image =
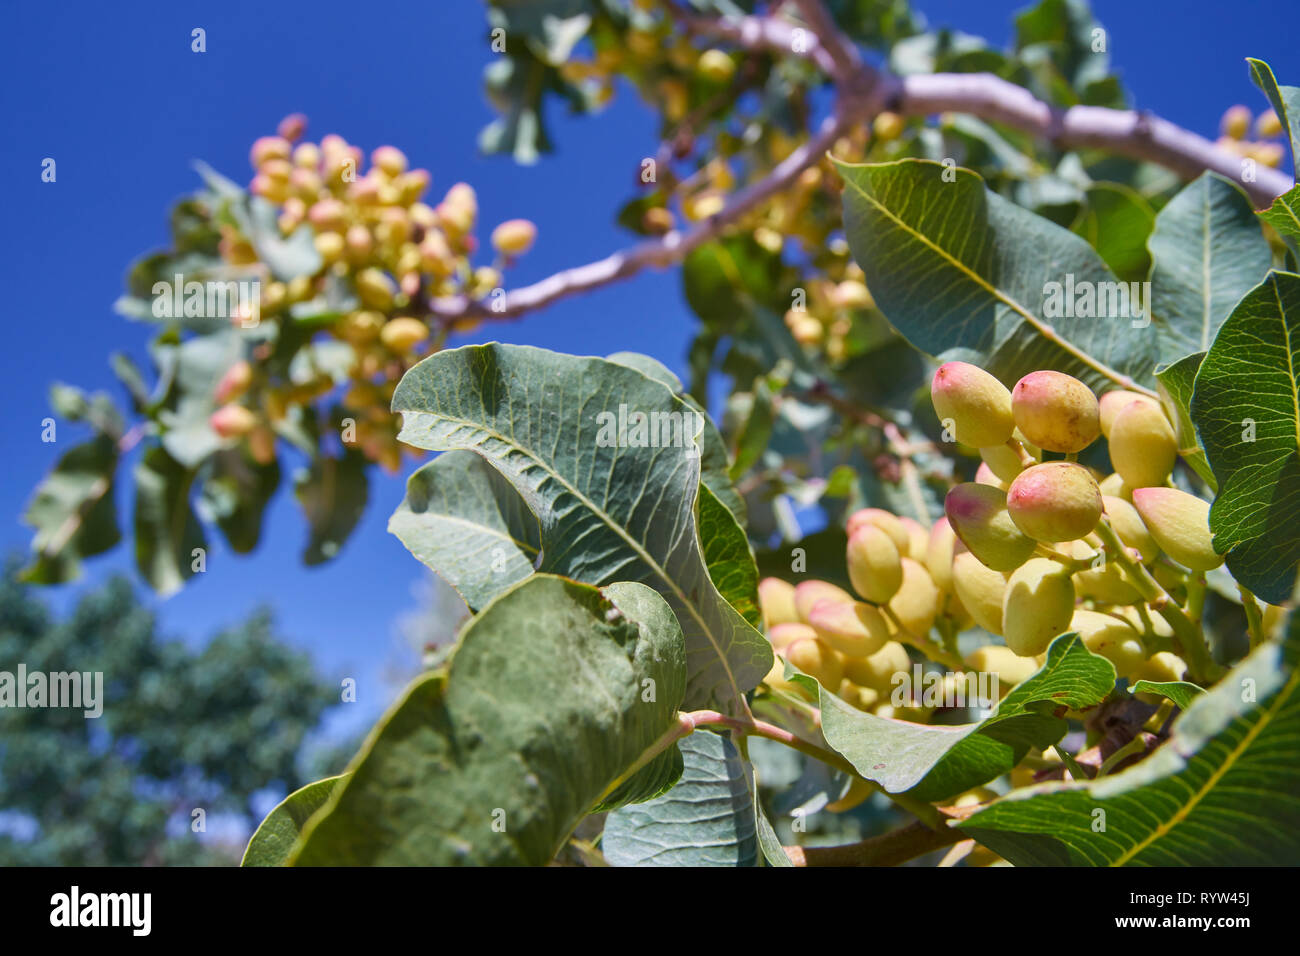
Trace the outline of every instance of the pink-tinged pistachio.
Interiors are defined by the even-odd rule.
[[[864,599],[876,604],[885,603],[896,593],[902,583],[903,576],[900,552],[895,543],[885,531],[873,524],[865,524],[854,531],[849,539],[846,551],[847,571],[853,588]]]
[[[253,144],[250,150],[250,163],[254,169],[259,169],[268,159],[288,159],[290,155],[291,144],[281,136],[265,136],[257,139]]]
[[[859,602],[846,603],[832,599],[822,599],[815,604],[810,614],[810,624],[821,640],[840,653],[852,657],[865,657],[879,650],[889,638],[889,627],[882,613],[874,606]]]
[[[377,148],[371,154],[372,165],[378,168],[390,177],[397,177],[407,169],[408,161],[404,153],[399,149],[390,145],[385,145]]]
[[[1111,426],[1118,412],[1132,402],[1137,401],[1146,403],[1159,409],[1159,403],[1149,396],[1140,393],[1124,390],[1112,390],[1101,396],[1099,403],[1099,412],[1100,424],[1103,435],[1109,439]]]
[[[1158,546],[1175,561],[1194,571],[1210,571],[1223,563],[1223,557],[1214,551],[1208,519],[1209,507],[1208,502],[1180,490],[1164,487],[1137,488],[1133,492],[1133,504]]]
[[[1098,400],[1090,388],[1074,377],[1050,369],[1031,373],[1021,378],[1012,391],[1012,407],[1016,427],[1037,447],[1055,452],[1076,453],[1090,445],[1100,434],[1100,413]]]
[[[257,424],[257,417],[251,410],[241,405],[233,404],[226,404],[214,411],[209,418],[209,424],[218,435],[224,438],[240,437],[250,432]]]
[[[831,583],[815,579],[802,582],[795,587],[795,602],[796,612],[800,620],[804,623],[809,623],[812,607],[821,599],[832,599],[850,603],[854,601],[854,597],[844,590]]]
[[[214,392],[214,399],[216,403],[223,405],[241,396],[249,387],[253,378],[253,372],[251,364],[245,360],[239,360],[227,369],[220,380]]]
[[[491,240],[493,247],[502,255],[509,259],[526,253],[534,244],[537,232],[536,227],[531,221],[524,219],[513,219],[502,223],[493,230]]]
[[[932,380],[931,397],[934,408],[941,422],[947,427],[951,426],[956,441],[976,447],[1001,444],[1011,437],[1014,426],[1011,395],[1003,384],[990,374],[966,362],[949,362],[939,367]]]
[[[1037,542],[1020,530],[1010,516],[1007,505],[1007,495],[997,488],[977,483],[968,482],[957,485],[948,492],[945,501],[945,512],[948,522],[959,539],[985,566],[998,571],[1011,571],[1023,564],[1035,550]]]
[[[793,585],[783,580],[773,577],[761,579],[757,587],[760,606],[765,627],[770,628],[777,624],[797,622],[799,618],[795,605],[795,589]]]
[[[1178,445],[1175,433],[1162,409],[1153,403],[1134,401],[1121,408],[1112,422],[1109,440],[1109,449],[1112,466],[1130,488],[1141,488],[1165,484],[1178,457]]]
[[[1102,496],[1096,482],[1086,468],[1073,462],[1049,462],[1029,467],[1013,481],[1007,495],[1007,507],[1013,521],[1022,532],[1038,541],[1050,543],[1082,538],[1093,531],[1102,513]]]

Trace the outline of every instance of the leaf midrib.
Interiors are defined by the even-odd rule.
[[[1245,750],[1271,721],[1276,713],[1289,699],[1300,680],[1300,667],[1293,666],[1291,676],[1281,690],[1272,698],[1272,702],[1261,714],[1260,718],[1251,728],[1204,784],[1167,822],[1159,824],[1146,838],[1138,842],[1109,865],[1122,866],[1184,820],[1218,782],[1235,764]]]
[[[1154,396],[1155,393],[1138,384],[1130,377],[1122,374],[1088,355],[1053,329],[1046,327],[1030,311],[979,275],[936,243],[901,219],[876,199],[867,193],[851,177],[843,177],[844,181],[854,188],[861,197],[870,203],[905,232],[919,240],[989,293],[993,298],[1015,311],[1044,338],[1057,344],[1085,365],[1127,389],[1141,391]]]
[[[709,642],[722,666],[737,701],[744,705],[744,694],[740,688],[726,656],[718,645],[710,629],[693,604],[666,572],[637,541],[560,474],[535,454],[521,445],[514,439],[479,422],[442,413],[415,411],[481,431],[499,440],[533,462],[563,486],[594,513],[644,561],[667,586],[687,610]],[[696,526],[692,513],[692,527]]]

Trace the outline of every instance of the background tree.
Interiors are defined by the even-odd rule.
[[[20,660],[30,672],[97,671],[104,673],[103,715],[92,720],[72,708],[0,708],[0,811],[5,822],[0,840],[0,865],[212,864],[237,862],[243,841],[238,831],[225,841],[203,841],[191,830],[192,810],[203,808],[208,832],[219,835],[222,815],[233,815],[248,833],[266,807],[257,798],[290,792],[321,772],[337,772],[350,754],[333,754],[301,770],[304,741],[338,698],[338,690],[317,672],[307,654],[289,648],[275,633],[270,611],[261,611],[238,626],[221,631],[199,650],[158,634],[153,614],[141,603],[128,582],[120,577],[83,596],[65,619],[57,619],[29,586],[18,581],[12,563],[0,583],[0,662],[11,674]]]

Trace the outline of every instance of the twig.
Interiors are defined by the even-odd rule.
[[[830,847],[808,847],[788,846],[784,848],[795,867],[826,866],[894,866],[929,852],[953,845],[968,838],[958,829],[950,826],[935,831],[917,821],[895,830],[854,844]]]

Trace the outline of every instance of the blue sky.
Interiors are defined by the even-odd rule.
[[[460,179],[476,186],[485,225],[521,215],[539,224],[539,243],[509,278],[516,285],[604,255],[630,240],[613,225],[613,212],[631,193],[639,160],[657,147],[653,115],[625,88],[602,115],[582,119],[552,108],[550,121],[558,152],[532,168],[477,154],[475,137],[492,115],[482,95],[481,72],[488,60],[483,5],[475,0],[443,0],[386,6],[335,2],[243,3],[9,4],[0,49],[6,217],[0,240],[8,318],[0,363],[6,406],[0,474],[0,550],[27,549],[30,534],[17,520],[33,487],[75,436],[69,427],[54,446],[39,439],[48,386],[57,379],[92,389],[117,390],[106,356],[119,348],[143,360],[150,329],[121,319],[110,309],[131,259],[167,241],[166,214],[172,201],[197,186],[191,160],[202,159],[233,178],[247,180],[247,147],[290,111],[306,113],[312,140],[332,130],[366,149],[392,142],[433,175],[435,195]],[[155,604],[167,631],[199,640],[268,601],[292,643],[312,649],[328,673],[357,678],[360,699],[341,721],[353,727],[370,722],[395,691],[403,657],[396,620],[412,609],[422,569],[384,528],[402,493],[402,479],[380,477],[373,483],[366,517],[339,558],[324,567],[306,570],[297,560],[305,530],[286,480],[269,511],[261,550],[249,557],[232,556],[214,541],[208,568],[179,595]],[[1211,137],[1224,108],[1237,101],[1263,108],[1242,60],[1247,54],[1268,59],[1282,82],[1300,83],[1296,0],[1223,4],[1200,0],[1102,1],[1095,8],[1109,30],[1112,58],[1138,105]],[[692,326],[675,272],[649,274],[476,335],[588,354],[637,349],[682,372]],[[914,5],[931,20],[1006,44],[1016,2],[919,0]],[[132,567],[128,548],[91,562],[83,584]],[[190,30],[206,29],[207,53],[190,52]],[[44,157],[57,160],[57,183],[39,179]],[[50,592],[60,605],[75,596],[81,584]],[[129,519],[129,502],[123,492],[119,513]]]

